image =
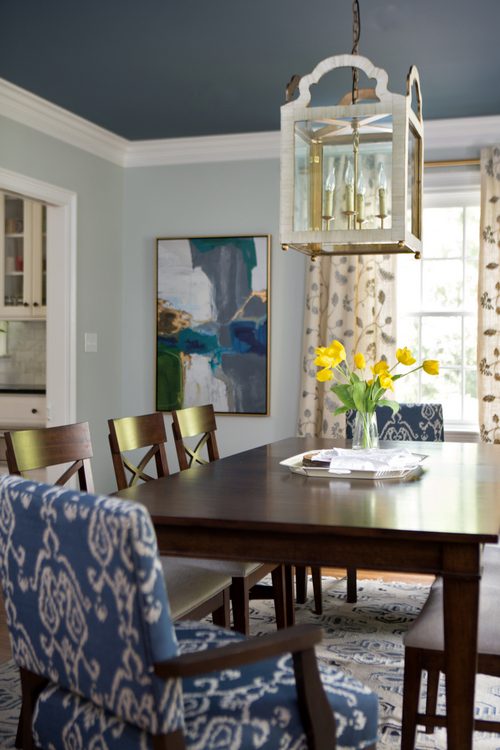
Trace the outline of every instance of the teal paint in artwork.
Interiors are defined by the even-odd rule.
[[[195,238],[190,240],[193,246],[200,252],[210,252],[214,250],[218,250],[222,247],[226,246],[230,246],[234,247],[240,251],[246,268],[248,284],[249,289],[251,289],[252,270],[257,266],[257,257],[254,238],[249,237],[237,237],[233,238]]]

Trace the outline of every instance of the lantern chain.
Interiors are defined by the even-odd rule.
[[[352,10],[353,14],[353,41],[352,54],[355,55],[359,53],[359,42],[361,30],[359,0],[353,0]],[[356,103],[358,96],[359,74],[359,68],[352,68],[352,104]]]

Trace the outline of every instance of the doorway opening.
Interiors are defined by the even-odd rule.
[[[47,426],[65,424],[76,421],[76,194],[53,185],[8,170],[0,169],[0,189],[45,204],[47,208],[46,226],[47,238],[47,288],[46,347],[46,380]]]

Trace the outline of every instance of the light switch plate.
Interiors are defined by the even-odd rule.
[[[85,352],[97,352],[97,333],[84,333],[84,346]]]

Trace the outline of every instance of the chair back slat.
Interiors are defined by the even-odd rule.
[[[203,464],[220,459],[215,432],[217,428],[214,410],[212,404],[190,407],[172,412],[172,427],[177,455],[180,469],[184,470],[189,468],[194,464]],[[186,439],[202,436],[194,448],[185,443]],[[208,461],[204,458],[201,452],[206,447]]]
[[[168,600],[152,522],[147,510],[141,505],[44,484],[11,475],[0,476],[0,573],[14,658],[17,665],[67,690],[78,694],[127,722],[154,733],[176,730],[181,722],[182,702],[180,681],[160,680],[154,674],[153,663],[176,656],[177,643],[169,612]]]
[[[118,489],[124,489],[134,485],[141,481],[147,481],[156,478],[145,472],[146,467],[154,457],[157,477],[169,476],[169,470],[165,446],[167,439],[163,414],[157,412],[152,414],[121,418],[108,420],[109,434],[109,441]],[[123,456],[124,453],[143,448],[148,448],[146,453],[136,465],[129,456]],[[128,470],[130,477],[126,476]]]
[[[5,433],[6,455],[9,472],[14,474],[71,463],[54,483],[64,485],[77,473],[80,489],[89,492],[94,492],[94,486],[90,460],[93,455],[89,426],[87,422],[73,424],[47,428],[14,431]]]
[[[383,406],[376,409],[379,436],[380,440],[402,440],[436,442],[444,441],[444,422],[442,405],[437,403],[401,403],[398,411],[394,415],[390,407]],[[354,432],[355,411],[350,409],[346,414],[346,438],[351,440]]]

